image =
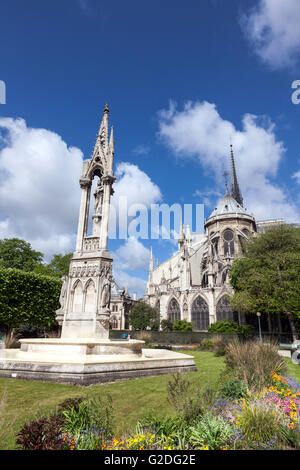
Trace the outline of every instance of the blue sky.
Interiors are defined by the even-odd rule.
[[[300,6],[298,0],[210,0],[164,1],[132,0],[50,0],[12,0],[1,5],[0,30],[0,79],[6,82],[6,104],[0,104],[0,237],[16,236],[26,239],[48,256],[54,253],[73,251],[79,203],[78,176],[82,158],[90,158],[105,101],[110,105],[110,123],[114,125],[116,147],[115,166],[120,180],[129,178],[131,195],[139,203],[139,196],[134,191],[135,185],[147,183],[147,194],[141,202],[187,203],[205,203],[205,217],[209,216],[218,198],[224,191],[223,172],[229,165],[229,139],[233,142],[240,182],[246,206],[259,219],[282,217],[288,220],[299,220],[300,157],[298,145],[300,106],[292,103],[292,82],[300,78],[299,56],[300,40],[299,26]],[[115,255],[118,281],[141,293],[147,274],[147,260],[151,243],[155,254],[163,262],[176,248],[174,242],[143,240],[112,240],[109,247]]]

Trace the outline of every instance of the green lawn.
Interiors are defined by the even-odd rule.
[[[158,417],[173,412],[172,406],[167,400],[167,382],[170,376],[153,377],[124,381],[107,384],[84,387],[37,382],[23,381],[11,379],[0,379],[0,398],[6,392],[5,403],[0,404],[0,449],[14,449],[16,433],[24,422],[40,414],[44,414],[56,408],[54,407],[67,398],[78,396],[83,396],[109,393],[112,397],[116,412],[117,431],[116,435],[133,428],[137,420],[143,416],[151,409]],[[222,357],[215,357],[212,352],[195,351],[187,353],[194,356],[198,371],[185,374],[191,381],[196,382],[204,389],[208,387],[212,388],[216,387],[220,373],[224,368],[224,361]],[[292,364],[290,360],[287,360],[289,373],[300,382],[300,367]]]

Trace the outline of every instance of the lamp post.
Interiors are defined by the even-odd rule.
[[[261,314],[262,313],[258,312],[256,314],[258,318],[259,335],[260,344],[261,343],[262,343],[261,327],[261,322],[260,320]]]

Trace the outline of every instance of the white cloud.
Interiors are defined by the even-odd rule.
[[[147,281],[138,277],[133,276],[124,271],[120,271],[118,270],[114,267],[113,269],[114,273],[114,279],[116,280],[117,284],[120,288],[125,288],[127,287],[129,289],[130,293],[137,292],[138,296],[138,297],[142,297],[144,295],[146,287]]]
[[[45,129],[35,129],[28,127],[23,119],[0,118],[0,237],[19,237],[31,242],[33,247],[43,252],[47,257],[52,253],[74,251],[74,231],[76,231],[80,193],[78,181],[81,173],[82,161],[82,152],[77,148],[68,146],[58,134]]]
[[[288,220],[294,220],[297,216],[297,208],[288,198],[284,189],[272,181],[278,174],[279,167],[285,152],[284,143],[276,139],[274,124],[266,117],[260,118],[250,114],[245,114],[242,120],[242,130],[237,130],[232,123],[222,118],[218,112],[215,105],[204,101],[205,102],[188,102],[182,111],[177,110],[175,103],[171,103],[169,109],[159,112],[159,135],[179,158],[197,158],[205,170],[213,174],[218,184],[222,182],[222,174],[225,169],[229,170],[229,141],[231,137],[235,155],[238,176],[246,207],[252,212],[258,220],[264,218],[282,217]]]
[[[149,208],[151,204],[161,200],[162,196],[159,188],[156,184],[152,182],[148,175],[137,166],[126,162],[122,162],[117,165],[116,172],[117,181],[114,186],[114,190],[115,192],[112,198],[112,204],[117,205],[117,202],[120,196],[127,196],[128,207],[134,204],[142,204]]]
[[[244,32],[255,51],[262,60],[275,69],[292,66],[299,61],[300,33],[300,4],[299,0],[259,0],[257,6],[241,17],[241,25]]]
[[[125,243],[118,248],[115,253],[114,259],[119,269],[128,269],[132,271],[136,271],[140,269],[147,269],[149,264],[150,254],[150,250],[148,249],[138,240],[132,236],[127,239]]]
[[[145,144],[139,144],[133,148],[132,153],[135,155],[148,155],[150,153],[151,149],[149,145]]]

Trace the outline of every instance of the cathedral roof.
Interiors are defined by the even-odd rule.
[[[236,201],[234,197],[229,194],[226,194],[219,202],[216,208],[214,209],[209,218],[210,218],[221,215],[232,214],[241,214],[250,215],[244,207]]]

